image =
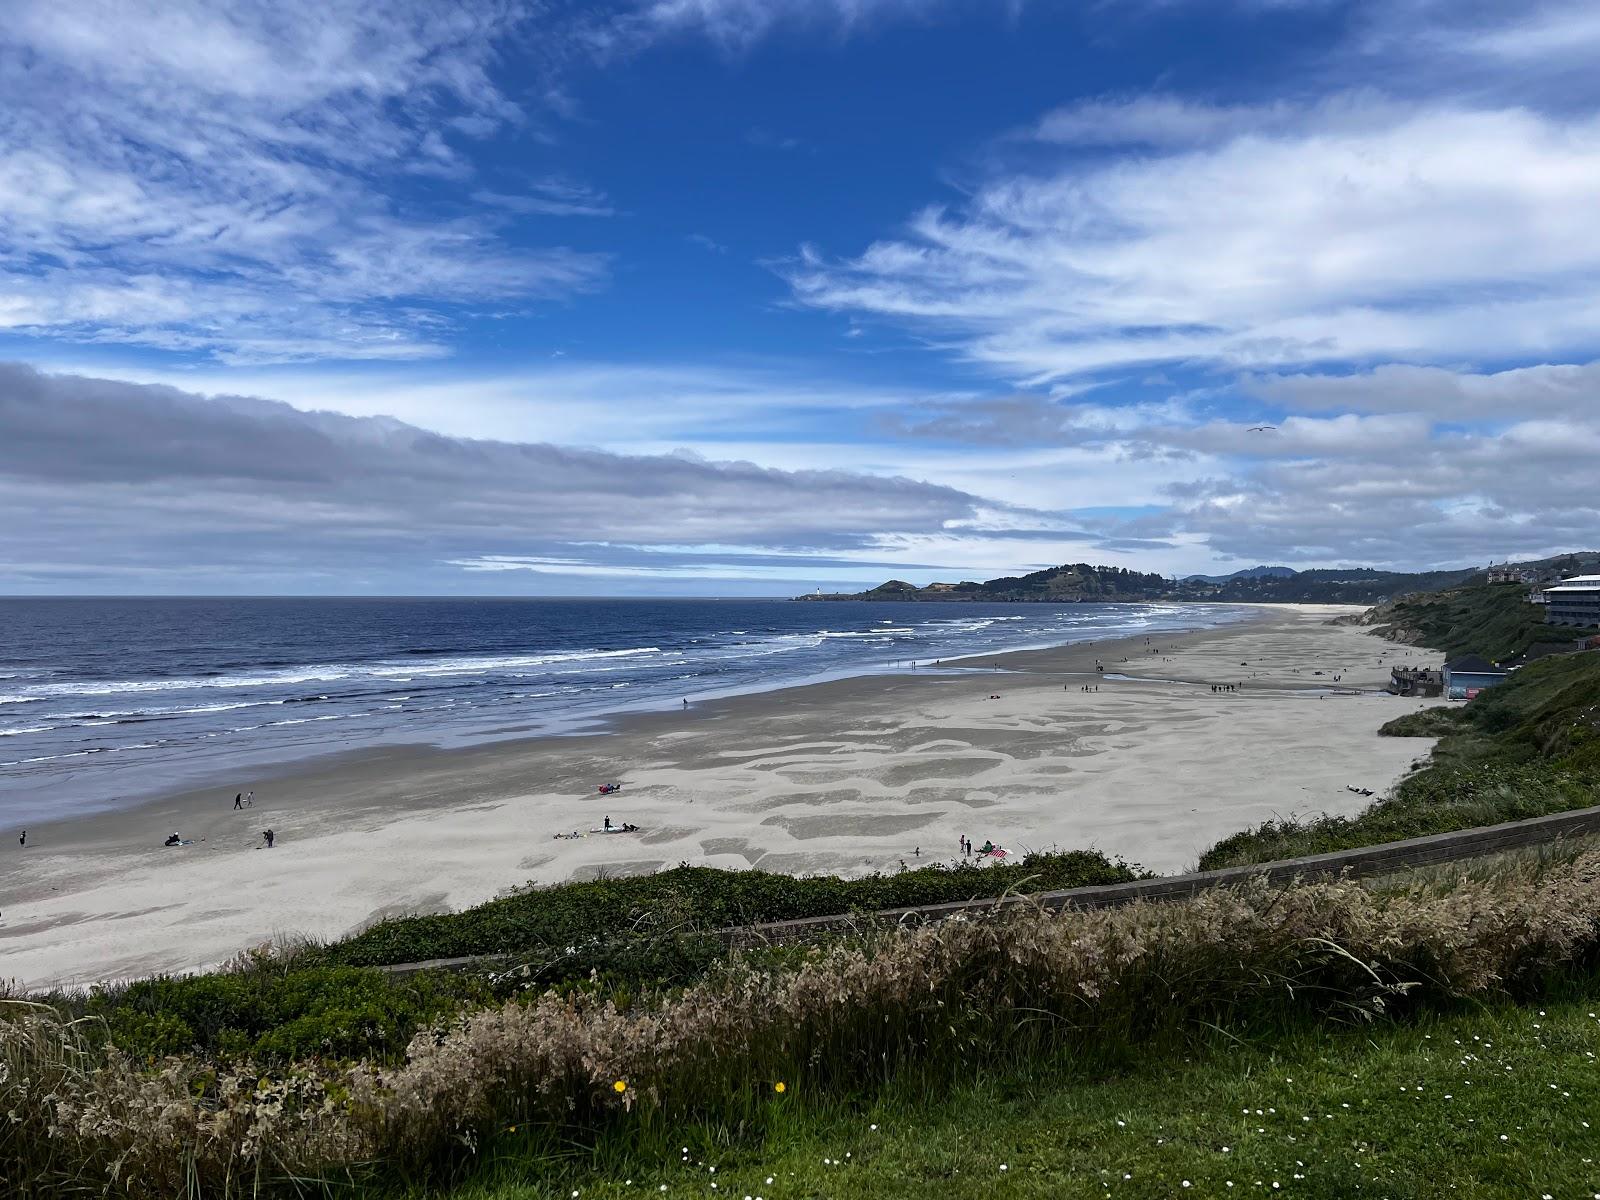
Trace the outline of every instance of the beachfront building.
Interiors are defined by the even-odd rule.
[[[1502,667],[1476,655],[1467,655],[1445,664],[1442,673],[1444,695],[1451,699],[1471,699],[1481,690],[1504,681],[1509,672],[1507,668]]]
[[[1544,590],[1545,617],[1546,623],[1587,627],[1600,625],[1600,575],[1583,575],[1569,578]]]
[[[1391,672],[1391,683],[1387,689],[1391,694],[1408,697],[1439,697],[1443,691],[1443,679],[1440,671],[1431,669],[1400,666],[1394,666]]]

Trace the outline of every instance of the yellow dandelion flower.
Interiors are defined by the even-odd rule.
[[[775,1083],[774,1088],[775,1092],[781,1094],[786,1091],[786,1084],[781,1081]]]
[[[613,1090],[618,1093],[624,1093],[627,1089],[627,1084],[625,1080],[618,1079],[613,1085]]]

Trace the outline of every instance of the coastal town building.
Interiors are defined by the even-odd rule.
[[[1502,667],[1476,655],[1466,655],[1444,664],[1442,678],[1444,695],[1450,699],[1472,699],[1480,691],[1504,681],[1509,672],[1508,668]]]
[[[1582,575],[1568,578],[1544,590],[1545,617],[1546,623],[1589,627],[1600,625],[1600,575]]]
[[[1387,690],[1394,695],[1409,697],[1437,697],[1443,694],[1443,677],[1441,671],[1425,668],[1394,666],[1391,672],[1391,682]]]
[[[1487,574],[1487,583],[1492,584],[1514,583],[1519,584],[1535,582],[1536,578],[1534,572],[1506,564],[1489,566]]]

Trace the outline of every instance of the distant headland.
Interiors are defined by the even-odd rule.
[[[1323,568],[1299,571],[1283,566],[1257,566],[1221,576],[1195,575],[1179,578],[1115,567],[1080,563],[1051,567],[1028,574],[985,581],[936,582],[921,586],[894,579],[859,593],[815,593],[795,598],[810,601],[897,601],[1011,603],[1067,603],[1165,601],[1237,603],[1289,603],[1374,604],[1406,594],[1488,582],[1489,570],[1481,568],[1409,573],[1360,568]],[[1568,555],[1525,565],[1536,576],[1580,569],[1596,555]]]

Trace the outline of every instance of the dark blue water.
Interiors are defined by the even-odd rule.
[[[456,745],[590,727],[609,715],[829,678],[905,669],[950,657],[1216,624],[1240,618],[1242,610],[1205,606],[1137,604],[1045,606],[944,605],[766,600],[348,599],[0,599],[0,821],[11,825],[120,805],[137,797],[258,765],[385,743]]]

